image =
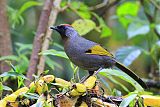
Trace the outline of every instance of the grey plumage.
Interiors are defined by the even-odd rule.
[[[147,88],[146,84],[132,71],[128,68],[126,67],[122,64],[117,61],[116,60],[111,54],[97,43],[94,42],[86,39],[80,36],[79,35],[75,29],[69,25],[58,25],[60,26],[52,27],[50,28],[53,29],[59,32],[63,40],[64,44],[64,49],[66,53],[70,59],[73,63],[81,68],[82,68],[89,71],[90,76],[91,75],[100,68],[109,68],[113,66],[115,66],[117,67],[132,77],[136,81],[145,88]],[[95,50],[98,51],[104,51],[104,54],[100,54],[96,53],[92,54],[92,52],[91,48],[97,46],[97,45],[100,47]],[[86,54],[89,53],[91,54]],[[102,49],[99,49],[100,48]]]
[[[73,63],[81,68],[86,69],[84,70],[94,71],[98,70],[100,68],[105,68],[112,67],[112,64],[113,66],[115,62],[113,58],[107,56],[103,56],[87,54],[86,53],[87,50],[96,45],[100,45],[96,43],[86,39],[80,36],[79,35],[74,29],[70,27],[67,32],[66,36],[65,37],[69,40],[64,41],[64,48],[66,53],[70,59]],[[78,57],[80,56],[81,58]],[[70,36],[71,35],[73,36]]]

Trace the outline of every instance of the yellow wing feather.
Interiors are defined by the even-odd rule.
[[[104,56],[102,55],[107,56],[113,57],[113,55],[105,49],[99,45],[96,45],[92,47],[88,50],[91,52],[87,52],[86,50],[86,54],[91,54],[100,55]]]

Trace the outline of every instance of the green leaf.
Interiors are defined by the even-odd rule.
[[[120,48],[117,50],[115,55],[117,60],[124,64],[124,65],[129,66],[131,63],[132,65],[132,63],[136,58],[137,60],[137,58],[141,53],[142,52],[140,48],[131,46],[126,46],[128,47],[124,47]]]
[[[82,2],[77,1],[73,1],[69,3],[72,3],[70,4],[72,7],[72,8],[76,9],[76,10],[80,8],[80,5]]]
[[[121,83],[115,79],[111,76],[108,76],[106,75],[107,78],[115,84],[120,85],[118,86],[122,86],[121,87],[124,91],[129,92],[129,90]]]
[[[140,107],[144,107],[144,102],[143,104],[144,100],[141,96],[137,101],[138,101],[138,106]]]
[[[101,37],[100,35],[101,38],[111,36],[112,32],[110,28],[106,25],[104,20],[102,19],[104,18],[99,17],[96,13],[92,13],[97,19],[99,23],[99,28],[101,28]],[[99,29],[95,28],[98,32],[99,32]]]
[[[11,7],[7,6],[7,11],[9,15],[9,21],[12,25],[12,28],[16,28],[14,27],[18,24],[24,24],[24,20],[22,16],[21,16],[24,11],[31,7],[36,6],[42,5],[42,3],[34,1],[29,1],[25,3],[19,8],[21,9],[14,9]]]
[[[85,2],[81,2],[79,8],[79,10],[84,11],[88,11],[89,13],[89,7],[85,4],[83,3]]]
[[[57,68],[62,69],[62,66],[61,65],[50,58],[46,56],[46,64],[53,70],[54,70],[54,66],[59,67]]]
[[[93,20],[85,19],[79,19],[75,21],[74,21],[72,25],[77,31],[81,36],[86,34],[95,28],[96,26],[95,22],[91,21]]]
[[[17,72],[21,74],[26,72],[26,71],[28,68],[29,63],[29,59],[27,58],[28,57],[23,54],[22,53],[19,57],[19,60],[17,66],[16,64]]]
[[[122,96],[122,92],[114,88],[112,92],[112,95],[115,96]]]
[[[110,94],[112,91],[111,87],[108,83],[107,81],[106,83],[106,80],[99,76],[98,76],[100,81],[101,81],[102,84],[104,84],[105,88],[106,86]]]
[[[3,90],[9,91],[13,91],[10,87],[3,85]]]
[[[20,74],[16,72],[4,72],[4,73],[0,75],[0,77],[4,77],[8,76],[15,77],[20,77],[24,79],[28,79],[22,74]]]
[[[99,74],[103,76],[110,75],[117,77],[133,85],[137,91],[141,92],[142,90],[143,92],[143,89],[139,83],[135,81],[135,80],[125,73],[119,70],[109,69],[104,69],[100,71]]]
[[[3,89],[3,85],[1,81],[0,84],[0,94]]]
[[[107,26],[106,25],[102,27],[101,36],[100,35],[101,38],[110,36],[112,33],[111,29]]]
[[[125,27],[131,22],[133,21],[130,19],[130,17],[137,16],[138,12],[140,7],[139,2],[126,2],[122,4],[117,8],[117,12],[116,12],[118,16],[119,20]]]
[[[19,87],[26,85],[24,83],[24,79],[21,77],[17,77],[18,79],[18,88],[21,88]]]
[[[83,3],[84,2],[72,1],[74,2],[70,2],[72,3],[70,4],[73,12],[74,9],[76,12],[81,18],[86,19],[90,19],[91,18],[91,14],[89,9],[88,6]]]
[[[159,24],[155,26],[155,28],[159,35],[160,35],[160,24]]]
[[[148,24],[143,24],[132,22],[134,23],[131,23],[128,27],[127,31],[128,37],[129,39],[134,37],[138,35],[143,35],[147,34],[150,30],[150,28]]]
[[[82,2],[81,1],[78,11],[79,16],[80,16],[85,19],[90,19],[91,18],[91,14],[88,6],[86,5]]]
[[[35,6],[41,6],[42,4],[42,3],[35,1],[29,1],[25,3],[21,6],[21,7],[18,12],[18,14],[21,14],[29,8]]]
[[[68,59],[68,57],[64,51],[57,51],[53,49],[48,50],[44,51],[38,54],[43,55],[51,55],[61,57],[67,59]]]
[[[66,6],[68,2],[66,1],[62,1],[60,4],[61,9],[62,8]]]
[[[0,61],[5,60],[13,60],[18,61],[20,59],[16,56],[14,55],[10,55],[8,56],[4,56],[0,57]]]
[[[54,43],[53,46],[58,48],[62,50],[64,50],[64,47],[61,45],[57,43]]]
[[[13,9],[12,7],[7,6],[7,11],[9,15],[8,19],[9,17],[9,21],[12,25],[12,28],[15,28],[16,24],[18,24],[23,23],[23,19],[21,15],[18,14],[18,10],[17,9]]]
[[[154,17],[155,11],[155,7],[153,3],[152,3],[148,0],[144,0],[143,3],[144,1],[143,5],[144,11],[153,17]],[[155,3],[156,3],[157,2],[155,2]],[[158,5],[158,4],[157,3],[157,5]],[[154,0],[154,1],[155,1],[155,0]]]
[[[78,15],[85,19],[90,19],[91,17],[91,16],[90,12],[86,11],[78,11]]]
[[[18,72],[18,70],[11,62],[9,63],[11,67],[14,72]]]
[[[139,2],[126,2],[122,4],[117,8],[117,15],[120,16],[125,15],[129,15],[136,16],[138,13],[140,5]]]
[[[39,97],[39,95],[34,93],[24,93],[23,95],[29,99],[38,99]]]
[[[44,102],[40,101],[38,102],[37,102],[31,106],[35,107],[45,107],[43,106]]]
[[[55,69],[54,64],[53,65],[54,61],[48,57],[45,57],[46,61],[46,63],[53,71]]]
[[[126,98],[121,101],[123,102],[121,102],[119,107],[127,107],[137,96],[137,94],[132,94]]]
[[[150,50],[150,53],[149,54],[156,65],[160,64],[159,63],[160,53],[159,54],[160,50],[160,41],[158,41],[154,44],[153,44]]]
[[[32,44],[28,44],[18,43],[19,42],[15,43],[16,45],[17,47],[18,45],[18,52],[19,54],[23,52],[25,50],[32,50]]]
[[[105,74],[102,76],[104,76],[109,79],[109,80],[115,84],[119,85],[124,91],[129,92],[129,90],[121,83],[115,79],[110,75]]]

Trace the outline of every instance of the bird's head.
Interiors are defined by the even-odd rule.
[[[76,30],[70,25],[68,24],[61,24],[57,26],[53,26],[49,28],[55,30],[58,32],[59,32],[63,39],[63,37],[72,37],[77,34]]]

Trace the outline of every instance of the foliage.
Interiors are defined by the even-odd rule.
[[[91,31],[92,30],[97,26],[95,24],[92,20],[84,19],[83,20],[81,19],[74,21],[72,25],[79,33],[80,35],[84,35]]]
[[[124,65],[128,66],[140,55],[142,50],[140,48],[132,46],[127,46],[129,47],[123,47],[117,50],[116,55],[115,55],[117,59],[117,60],[121,61]]]
[[[154,75],[149,78],[155,78],[160,71],[160,36],[159,11],[159,1],[149,1],[143,0],[137,1],[135,0],[119,1],[115,8],[116,13],[112,12],[112,16],[106,17],[106,15],[99,15],[103,9],[93,11],[89,8],[97,2],[93,0],[93,4],[86,1],[77,1],[63,0],[60,7],[65,9],[61,12],[66,14],[60,14],[56,24],[63,23],[70,23],[78,31],[80,35],[90,39],[94,41],[99,42],[108,47],[112,50],[115,54],[116,59],[121,62],[127,66],[132,66],[133,62],[136,66],[136,70],[141,72],[145,71],[145,75],[150,74]],[[18,88],[24,86],[25,75],[27,71],[32,48],[31,40],[33,31],[26,31],[34,25],[27,25],[26,19],[32,22],[31,20],[36,21],[40,14],[34,14],[31,12],[39,13],[37,8],[30,8],[36,6],[42,6],[42,2],[36,1],[30,1],[24,0],[25,2],[20,7],[16,4],[8,5],[7,8],[8,16],[10,24],[13,27],[12,32],[17,32],[18,36],[13,33],[12,34],[14,49],[14,55],[0,57],[0,61],[4,61],[4,60],[10,64],[13,70],[4,73],[0,75],[0,95],[2,95],[4,91],[9,91],[13,92],[12,88],[3,84],[10,79],[16,79]],[[128,94],[121,103],[119,107],[131,106],[135,105],[136,100],[142,105],[141,99],[139,97],[144,92],[143,88],[130,77],[126,74],[118,70],[112,69],[104,69],[98,75],[99,79],[103,84],[110,95],[116,96],[120,96]],[[81,71],[83,71],[71,63],[66,55],[57,35],[55,33],[53,39],[55,43],[50,43],[50,49],[39,53],[39,55],[45,56],[46,60],[46,66],[47,72],[49,69],[49,74],[55,74],[69,80],[74,83],[79,83],[83,76],[86,75]],[[28,93],[23,95],[29,99],[36,99],[36,106],[42,105],[41,101],[37,100],[38,99],[43,100],[43,96],[38,95],[34,93]],[[51,92],[52,90],[49,85],[60,86],[59,83],[48,84]],[[139,66],[145,66],[145,69],[139,69]],[[38,81],[42,77],[36,77],[38,78],[34,81]],[[107,22],[113,22],[110,26]],[[144,77],[143,73],[141,73],[140,77]],[[66,92],[65,88],[62,93]],[[124,44],[126,46],[119,47]],[[129,83],[129,86],[125,84],[125,83]],[[138,60],[137,64],[133,61],[137,61]],[[147,68],[152,68],[152,71]],[[17,40],[21,37],[19,41]],[[134,99],[138,98],[138,100]]]
[[[15,28],[16,25],[21,24],[23,25],[24,24],[24,20],[22,16],[22,15],[24,12],[25,11],[29,8],[34,6],[38,6],[42,5],[42,3],[34,1],[27,1],[29,2],[25,2],[19,9],[13,9],[13,8],[8,6],[7,9],[9,16],[9,20],[12,25],[12,28]]]
[[[128,24],[133,21],[133,17],[134,19],[137,15],[139,10],[139,2],[133,1],[135,2],[126,2],[121,5],[117,8],[117,15],[119,20],[122,24],[123,26],[127,27]]]
[[[78,1],[80,2],[68,2],[69,6],[69,10],[73,11],[75,13],[80,17],[82,18],[81,20],[79,19],[74,21],[74,23],[72,24],[75,29],[81,34],[79,35],[84,35],[88,33],[89,32],[94,29],[102,34],[101,35],[100,37],[106,37],[111,35],[111,31],[109,27],[106,25],[104,20],[95,13],[90,11],[88,6],[84,4],[85,3]],[[93,15],[96,19],[97,17],[98,23],[99,21],[99,26],[96,27],[96,24],[93,20],[92,22],[91,18]],[[62,1],[62,7],[64,6],[66,5],[63,5],[68,3],[64,1],[63,3]]]

